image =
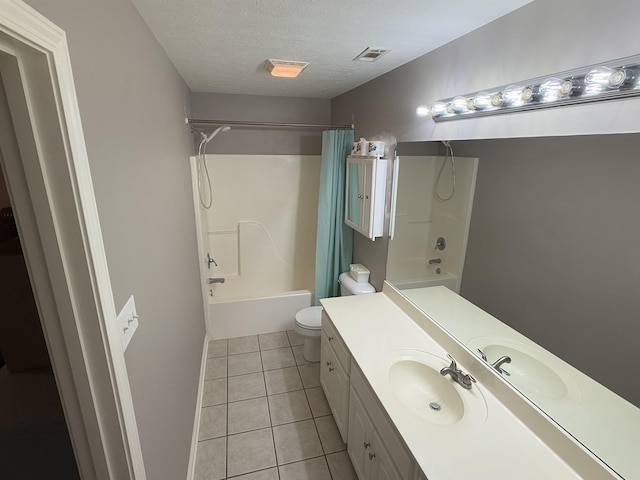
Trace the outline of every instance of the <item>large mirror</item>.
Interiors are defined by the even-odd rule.
[[[564,398],[560,409],[538,402],[544,411],[624,478],[640,478],[640,467],[635,457],[623,458],[611,453],[621,442],[635,441],[637,448],[640,429],[640,383],[636,369],[640,364],[640,244],[640,134],[451,141],[455,157],[479,158],[466,249],[458,286],[460,295],[544,349],[590,377],[609,394],[605,402],[595,400],[589,389],[577,398]],[[445,150],[439,142],[398,144],[401,167],[403,156],[436,155],[445,156]],[[478,345],[469,340],[465,327],[449,321],[445,328],[475,352]],[[403,189],[420,188],[414,177],[411,184],[398,184],[398,195],[403,195]],[[389,254],[387,272],[397,272],[397,257]],[[402,290],[412,285],[388,276],[388,280]],[[397,237],[390,241],[389,252],[393,252],[393,243],[406,241]],[[514,380],[512,384],[527,397],[527,391]],[[606,422],[592,422],[595,417],[608,418]],[[623,417],[613,414],[622,408],[626,412]],[[403,290],[408,298],[412,297],[410,290]],[[588,408],[599,409],[590,416]],[[433,178],[426,178],[425,184],[434,182]]]

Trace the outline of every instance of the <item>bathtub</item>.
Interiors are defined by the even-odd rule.
[[[289,330],[293,329],[295,314],[301,309],[312,305],[313,292],[306,290],[297,290],[256,298],[210,298],[208,306],[209,312],[206,330],[210,339],[221,339]]]
[[[413,281],[399,282],[393,282],[393,284],[398,290],[402,290],[435,286],[444,286],[457,293],[459,293],[459,278],[457,275],[450,273],[444,273],[442,274],[427,278]]]

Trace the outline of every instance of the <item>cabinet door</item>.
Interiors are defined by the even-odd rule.
[[[374,431],[371,438],[371,446],[372,452],[370,456],[371,462],[371,469],[370,480],[402,480],[402,477],[393,463],[389,454],[385,448],[379,436],[377,431]]]
[[[373,160],[363,160],[360,170],[361,187],[362,203],[362,216],[361,227],[366,236],[372,238],[372,233],[371,228],[373,219],[372,198],[372,190],[374,178],[374,164]]]
[[[349,403],[349,423],[347,449],[348,453],[359,479],[364,480],[369,478],[371,465],[371,460],[368,455],[372,453],[371,448],[370,432],[374,429],[372,423],[367,415],[363,406],[359,398],[353,389],[351,389]]]
[[[350,159],[347,161],[346,184],[346,193],[345,220],[348,225],[356,229],[360,229],[362,224],[362,199],[363,201],[362,186],[361,161],[357,159]]]
[[[336,404],[336,390],[334,378],[329,369],[335,361],[332,350],[323,332],[321,339],[320,382],[330,407]]]

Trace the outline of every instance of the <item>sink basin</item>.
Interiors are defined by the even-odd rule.
[[[475,384],[470,390],[465,390],[451,379],[440,374],[441,369],[449,365],[450,361],[425,352],[414,350],[403,350],[394,352],[386,357],[382,367],[391,392],[391,396],[415,417],[433,424],[446,425],[453,425],[468,420],[482,424],[486,418],[486,405]]]
[[[577,384],[564,369],[562,363],[551,354],[540,347],[527,344],[506,338],[494,337],[478,337],[467,343],[474,350],[478,348],[483,351],[490,364],[505,354],[511,358],[511,363],[504,363],[501,368],[511,374],[502,376],[514,386],[526,394],[552,399],[565,399],[580,400],[580,394]]]

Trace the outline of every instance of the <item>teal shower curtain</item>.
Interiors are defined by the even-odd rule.
[[[346,158],[352,149],[354,138],[354,130],[332,130],[323,132],[322,143],[322,153],[320,187],[318,209],[315,278],[315,304],[319,305],[320,299],[339,295],[339,288],[338,277],[341,272],[347,271],[352,260],[353,238],[353,230],[344,224]]]

